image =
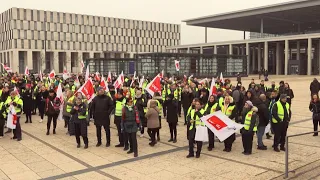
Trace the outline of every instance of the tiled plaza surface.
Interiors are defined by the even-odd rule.
[[[40,124],[38,116],[33,116],[33,124],[24,124],[25,116],[21,120],[23,135],[23,140],[19,142],[10,139],[11,135],[6,135],[0,142],[0,179],[24,180],[45,179],[155,179],[168,179],[283,179],[285,152],[276,153],[271,148],[272,140],[263,140],[268,147],[268,151],[259,151],[254,147],[252,156],[244,156],[241,152],[243,151],[241,137],[237,137],[231,153],[223,152],[223,143],[216,142],[213,152],[207,151],[207,145],[203,146],[201,157],[197,159],[193,158],[187,159],[188,150],[187,149],[186,128],[183,124],[183,118],[179,118],[178,133],[178,143],[167,143],[170,135],[165,119],[162,120],[161,139],[154,147],[150,147],[147,137],[142,138],[138,137],[139,158],[134,158],[121,149],[113,147],[118,143],[117,133],[112,118],[111,139],[111,147],[95,147],[96,142],[95,127],[92,122],[89,128],[89,148],[85,150],[83,146],[77,150],[76,146],[75,137],[66,135],[66,130],[63,126],[64,122],[58,120],[57,134],[46,136],[46,121]],[[290,179],[320,179],[320,137],[314,137],[310,134],[303,136],[292,138],[289,145],[289,161]],[[290,84],[295,96],[292,107],[293,115],[289,129],[288,134],[295,134],[313,131],[311,116],[308,108],[310,97],[309,85],[313,78],[309,76],[285,76],[279,77],[271,76],[270,79],[278,82],[282,79]],[[251,77],[243,80],[246,88],[249,84]],[[105,145],[105,136],[102,141]],[[269,85],[270,81],[265,83]],[[235,83],[235,79],[231,80]]]

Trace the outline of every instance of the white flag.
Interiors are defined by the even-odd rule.
[[[43,83],[43,75],[41,70],[40,69],[39,76],[40,79]]]
[[[112,82],[111,72],[109,71],[108,73],[107,82]]]
[[[85,77],[85,81],[87,81],[89,78],[90,75],[89,72],[90,74],[89,69],[89,65],[87,65]]]
[[[159,73],[146,87],[145,89],[152,97],[156,91],[157,92],[161,93],[161,85],[160,80],[161,78]]]
[[[220,78],[220,82],[222,82],[224,84],[225,83],[222,72],[221,71]]]
[[[217,95],[217,90],[214,77],[213,76],[211,83],[209,94],[209,99],[211,95]]]
[[[27,76],[31,75],[30,74],[28,67],[26,65],[25,70],[25,75]]]
[[[139,88],[142,88],[143,86],[144,81],[144,77],[143,75],[139,82]]]
[[[137,78],[136,75],[136,71],[134,71],[134,75],[131,81],[130,88],[134,82]]]
[[[122,86],[124,82],[124,76],[122,71],[121,73],[118,77],[116,81],[114,83],[114,87],[115,89],[120,88],[121,84]]]
[[[220,141],[223,141],[239,130],[244,127],[244,125],[236,123],[230,119],[224,114],[220,111],[216,111],[218,112],[201,117],[201,121],[204,122],[207,127],[217,136]]]
[[[61,104],[60,105],[60,112],[58,118],[58,120],[63,120],[63,113],[64,99],[62,90],[61,83],[59,83],[57,91],[57,95],[56,97],[60,99]]]

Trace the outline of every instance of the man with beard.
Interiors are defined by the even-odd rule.
[[[102,142],[101,141],[101,130],[102,126],[103,126],[106,132],[106,138],[107,140],[106,147],[110,147],[110,135],[111,137],[110,130],[110,115],[114,107],[113,102],[111,98],[105,94],[105,90],[100,87],[96,90],[98,90],[98,96],[97,96],[93,99],[91,109],[94,120],[94,123],[96,126],[97,141],[98,141],[96,145],[97,147],[101,146]]]

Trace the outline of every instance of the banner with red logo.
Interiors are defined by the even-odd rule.
[[[117,80],[114,82],[114,88],[117,89],[121,87],[123,85],[124,81],[124,77],[123,72],[118,76]]]
[[[25,75],[27,76],[31,75],[30,74],[28,67],[26,65],[25,70]]]
[[[101,82],[100,83],[100,87],[101,87],[107,92],[109,92],[108,86],[102,74]]]
[[[147,91],[151,96],[155,96],[154,95],[155,92],[159,92],[161,95],[161,85],[160,80],[161,78],[159,73],[146,87],[145,90],[147,90]]]
[[[95,94],[92,81],[91,78],[89,80],[85,82],[83,86],[79,88],[77,92],[81,92],[86,98],[88,101],[89,104],[95,96]]]
[[[11,68],[8,66],[2,63],[1,63],[3,67],[3,68],[8,74],[9,72],[12,73],[13,72]]]
[[[244,125],[236,123],[230,119],[224,114],[220,111],[217,111],[217,112],[204,116],[201,119],[202,123],[203,121],[207,127],[217,136],[220,141],[223,141],[229,137],[233,134],[238,131],[244,127]]]
[[[215,82],[215,80],[216,79],[212,78],[210,89],[209,94],[209,99],[211,95],[215,95],[216,97],[217,93],[217,90]]]
[[[108,73],[107,82],[112,82],[111,72],[109,71]]]
[[[55,71],[53,69],[49,74],[49,79],[54,79],[56,74],[55,75]]]

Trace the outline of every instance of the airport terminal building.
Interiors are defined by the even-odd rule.
[[[64,68],[71,72],[79,72],[79,64],[83,59],[94,58],[133,58],[135,53],[165,52],[167,46],[175,46],[180,44],[180,25],[174,24],[125,19],[59,12],[18,8],[12,8],[0,14],[0,62],[8,65],[16,72],[23,73],[26,66],[34,72],[39,72],[40,69],[49,71],[53,69],[58,73],[62,73]]]
[[[216,28],[243,31],[244,35],[243,40],[207,43],[172,46],[167,48],[168,52],[183,53],[215,54],[236,55],[243,55],[247,56],[246,69],[247,74],[257,73],[261,69],[268,70],[269,74],[286,75],[292,74],[311,75],[320,74],[320,0],[298,0],[280,4],[244,10],[185,20],[186,24],[192,26],[197,26],[207,28]],[[250,38],[246,40],[245,33],[250,31]]]

